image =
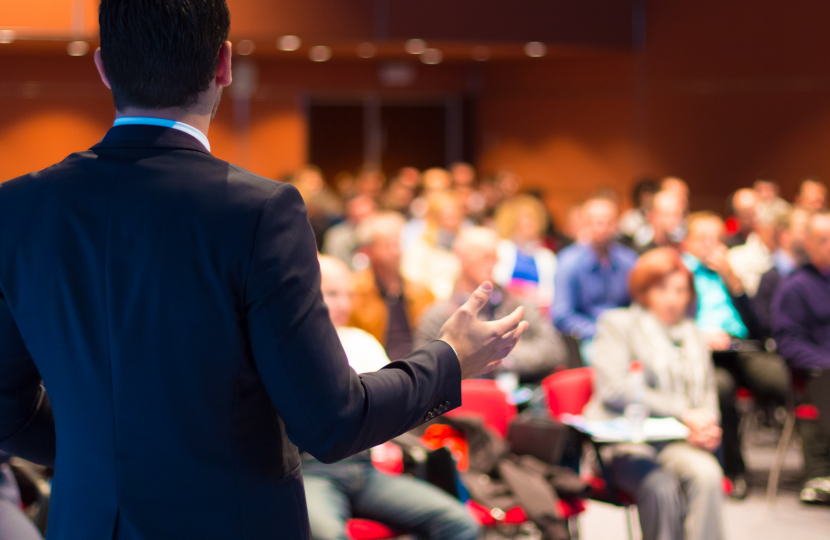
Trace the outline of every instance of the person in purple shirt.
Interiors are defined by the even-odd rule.
[[[830,211],[822,210],[813,214],[808,222],[805,246],[809,256],[810,263],[795,271],[780,285],[772,304],[773,333],[779,352],[793,369],[807,371],[830,369]],[[815,420],[798,419],[798,428],[803,440],[804,465],[806,482],[801,492],[801,500],[806,503],[819,503],[830,504],[830,437]],[[809,402],[810,396],[806,395],[802,397]]]
[[[584,203],[582,209],[583,225],[589,242],[573,244],[559,253],[559,263],[555,279],[555,292],[552,310],[553,325],[562,333],[573,336],[581,342],[583,358],[590,362],[590,343],[596,332],[596,320],[605,310],[628,306],[630,302],[627,286],[628,275],[637,258],[637,253],[616,242],[618,213],[618,207],[615,201],[607,197],[595,196]]]

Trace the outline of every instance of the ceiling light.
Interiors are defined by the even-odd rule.
[[[524,46],[524,51],[527,56],[534,57],[544,57],[547,53],[547,47],[544,43],[538,42],[529,42]]]
[[[427,48],[423,53],[420,58],[423,63],[432,65],[437,64],[441,62],[443,58],[443,54],[439,49],[433,48]]]
[[[427,45],[425,41],[421,39],[411,39],[406,42],[405,47],[406,52],[410,54],[417,55],[424,53],[427,49]]]
[[[471,51],[471,55],[474,60],[483,62],[489,60],[490,56],[490,51],[488,47],[484,46],[475,46]]]
[[[369,42],[365,42],[358,45],[357,50],[357,55],[361,58],[371,58],[375,56],[377,52],[377,48],[374,44]]]
[[[289,52],[295,51],[299,49],[301,45],[301,41],[299,37],[292,35],[285,35],[278,38],[277,42],[277,46],[280,50],[284,51]]]
[[[331,49],[327,46],[320,45],[312,47],[309,52],[309,57],[312,61],[317,62],[324,62],[330,59],[332,55]]]
[[[249,55],[253,53],[256,47],[255,43],[251,40],[242,40],[237,43],[236,48],[239,55],[245,56]]]
[[[16,35],[15,31],[6,29],[4,30],[0,30],[0,43],[5,44],[12,43],[15,39]]]
[[[67,46],[67,53],[71,56],[82,56],[86,55],[89,50],[89,44],[85,41],[72,41]]]

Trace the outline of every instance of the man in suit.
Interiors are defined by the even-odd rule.
[[[112,89],[118,119],[100,143],[44,170],[0,184],[0,450],[55,467],[49,539],[308,539],[309,531],[297,446],[324,462],[336,461],[389,439],[460,404],[460,379],[475,376],[508,353],[526,327],[520,309],[502,321],[482,324],[474,315],[487,301],[492,285],[484,284],[442,330],[439,340],[375,373],[359,376],[350,369],[322,298],[314,239],[299,192],[292,186],[260,177],[211,156],[206,134],[222,90],[231,83],[230,17],[225,0],[160,0],[153,2],[101,1],[99,14],[101,45],[94,58],[104,83]]]

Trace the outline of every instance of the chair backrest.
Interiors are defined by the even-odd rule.
[[[590,366],[558,372],[546,377],[542,382],[542,386],[545,390],[549,410],[555,418],[566,413],[576,415],[581,414],[583,409],[592,396],[593,389],[594,371]]]
[[[503,437],[507,435],[508,426],[517,413],[516,406],[508,403],[506,395],[501,391],[493,380],[477,379],[462,380],[462,406],[450,412],[447,416],[477,416],[482,418],[484,423]]]

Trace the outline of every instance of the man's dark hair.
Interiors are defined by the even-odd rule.
[[[102,62],[111,86],[116,109],[121,110],[129,106],[148,109],[156,109],[193,106],[199,94],[208,88],[215,75],[221,46],[227,38],[230,27],[230,14],[225,0],[100,0],[99,17]]]

